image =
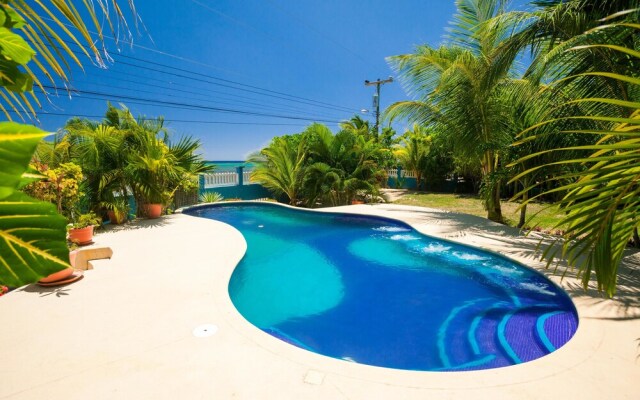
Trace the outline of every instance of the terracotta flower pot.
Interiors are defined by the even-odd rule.
[[[143,211],[147,218],[151,219],[158,218],[161,216],[162,212],[162,204],[143,204],[142,207]]]
[[[92,242],[94,226],[88,226],[88,227],[77,229],[70,229],[69,234],[69,241],[82,245],[88,244]]]
[[[41,279],[39,282],[43,283],[47,283],[59,281],[69,277],[74,272],[74,268],[68,267],[70,268],[67,268],[52,274],[46,277]]]
[[[125,222],[126,218],[126,213],[124,212],[118,212],[111,210],[110,209],[107,213],[109,219],[111,224],[121,224]]]
[[[364,204],[364,201],[360,200],[352,200],[351,204],[353,205]]]

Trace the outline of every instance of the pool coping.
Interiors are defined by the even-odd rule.
[[[428,372],[400,370],[356,364],[319,355],[282,342],[253,326],[236,311],[227,292],[228,280],[247,249],[245,240],[235,228],[221,222],[179,214],[117,227],[96,236],[96,245],[113,247],[113,259],[101,261],[78,283],[50,290],[29,285],[0,298],[0,319],[11,322],[10,329],[0,329],[0,383],[0,399],[50,398],[54,399],[173,398],[177,395],[187,398],[369,399],[374,398],[423,399],[429,397],[494,399],[499,398],[542,398],[562,396],[572,398],[635,398],[640,390],[640,373],[638,339],[640,328],[639,286],[637,277],[623,275],[624,292],[619,299],[605,300],[591,292],[576,291],[575,277],[559,282],[558,277],[532,261],[528,247],[534,239],[519,237],[510,230],[477,217],[416,207],[383,204],[339,207],[315,212],[342,212],[389,217],[407,223],[421,233],[490,250],[542,272],[568,291],[581,318],[577,332],[565,346],[545,357],[512,367],[466,372]],[[192,329],[209,322],[218,326],[217,334],[203,339],[193,336]],[[637,252],[625,258],[637,269],[640,262]],[[50,345],[57,341],[66,345],[57,348]]]

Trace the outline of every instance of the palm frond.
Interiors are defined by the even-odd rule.
[[[559,207],[566,215],[559,224],[565,231],[561,254],[552,254],[549,261],[555,256],[566,257],[569,265],[578,268],[584,287],[588,285],[594,273],[598,289],[610,296],[615,295],[617,270],[628,242],[640,223],[640,100],[621,100],[616,96],[603,97],[586,97],[566,102],[567,107],[580,103],[592,103],[600,106],[595,108],[606,115],[571,115],[560,119],[590,121],[598,125],[605,124],[606,129],[568,130],[564,132],[599,136],[595,143],[581,146],[568,146],[552,150],[556,152],[571,151],[589,152],[588,156],[544,164],[527,170],[513,179],[533,173],[540,167],[562,164],[570,164],[582,167],[555,178],[569,182],[552,190],[566,193],[559,203]],[[579,80],[587,76],[604,76],[620,84],[631,87],[631,94],[639,84],[637,74],[629,75],[627,67],[613,70],[595,71],[564,79],[562,83],[572,84],[571,80]],[[632,49],[621,49],[619,45],[611,46],[605,42],[596,46],[612,48],[628,57],[627,63],[636,64],[640,61],[640,55]],[[571,53],[589,52],[595,44],[571,49]],[[539,157],[543,152],[521,158],[520,163]],[[611,40],[615,36],[602,35],[601,40]],[[614,24],[602,29],[618,30]],[[556,122],[552,120],[542,122],[539,126]],[[620,69],[628,73],[619,73]]]

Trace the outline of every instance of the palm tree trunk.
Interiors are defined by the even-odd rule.
[[[525,224],[526,220],[526,216],[527,206],[526,202],[528,199],[528,191],[527,191],[523,193],[522,200],[524,204],[522,206],[521,205],[519,222],[517,226],[518,228],[522,228]]]
[[[500,180],[488,183],[491,185],[486,203],[488,214],[487,218],[492,221],[503,223],[503,218],[501,210],[500,197]],[[485,179],[491,176],[497,168],[497,157],[491,151],[487,151],[484,158],[486,164],[483,169],[485,175]]]
[[[527,190],[523,193],[522,197],[522,201],[523,205],[521,206],[520,213],[519,221],[517,227],[521,228],[525,225],[526,221],[526,217],[527,207],[526,201],[528,200],[529,190]],[[521,182],[523,186],[523,189],[526,189],[529,185],[530,180],[528,177],[524,177]],[[516,192],[517,190],[517,185],[516,187]]]
[[[492,221],[501,223],[503,222],[503,218],[501,210],[500,197],[500,186],[497,181],[491,188],[490,200],[488,206],[488,218]]]

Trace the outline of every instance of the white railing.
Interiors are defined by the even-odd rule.
[[[401,178],[416,178],[416,175],[414,171],[410,171],[402,169],[401,172]],[[389,169],[391,170],[387,170],[387,176],[391,178],[396,178],[398,177],[398,173],[397,169]]]
[[[238,174],[234,171],[222,171],[204,175],[205,184],[205,188],[221,187],[226,186],[236,186],[238,183]]]
[[[251,179],[251,173],[254,171],[250,170],[244,170],[243,173],[243,182],[244,184],[248,184],[248,183],[252,182]]]
[[[415,171],[411,171],[403,170],[401,172],[403,177],[416,178],[416,176]]]
[[[221,171],[213,173],[204,174],[204,189],[210,188],[232,186],[238,186],[239,184],[238,174],[237,171]],[[242,172],[243,176],[243,184],[247,184],[252,183],[250,176],[253,170],[246,170]]]

